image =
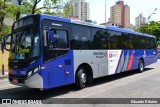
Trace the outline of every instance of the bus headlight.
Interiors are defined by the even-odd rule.
[[[38,67],[34,69],[33,72],[34,73],[36,73],[39,69],[39,67]]]
[[[30,77],[32,75],[32,71],[29,71],[27,77]]]
[[[37,67],[28,72],[27,78],[33,75],[39,70],[40,70],[40,66]]]

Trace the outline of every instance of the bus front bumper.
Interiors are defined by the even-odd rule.
[[[9,82],[12,84],[20,86],[25,86],[31,88],[38,88],[42,89],[43,87],[43,78],[37,73],[32,76],[28,78],[24,77],[20,77],[11,75],[9,75]]]

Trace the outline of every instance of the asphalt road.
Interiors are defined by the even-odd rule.
[[[91,85],[86,87],[86,88],[81,90],[77,90],[74,86],[75,85],[70,85],[56,88],[42,91],[35,89],[28,89],[30,88],[16,86],[9,84],[8,79],[0,79],[0,98],[8,98],[29,99],[41,99],[43,103],[58,103],[56,104],[62,103],[66,103],[64,99],[53,100],[53,98],[74,98],[69,100],[74,102],[75,103],[80,103],[79,100],[83,101],[81,100],[87,100],[87,102],[96,103],[96,101],[99,105],[99,103],[102,99],[99,98],[109,98],[109,100],[112,98],[118,98],[113,100],[118,100],[121,98],[160,98],[160,60],[158,60],[158,62],[149,66],[146,67],[144,72],[142,73],[138,73],[135,71],[129,71],[124,73],[103,77],[104,78],[95,79]],[[96,100],[86,99],[88,98],[97,98]],[[83,98],[81,99],[75,99],[77,98]],[[125,99],[120,99],[121,100],[127,100]]]

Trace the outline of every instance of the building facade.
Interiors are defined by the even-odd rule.
[[[6,25],[11,27],[14,22],[14,19],[12,18],[6,18],[5,17],[4,22]]]
[[[89,3],[84,0],[72,0],[73,12],[72,16],[76,17],[80,20],[85,21],[90,19],[90,12]]]
[[[120,0],[118,1],[117,1],[115,5],[110,8],[110,15],[109,22],[110,22],[115,25],[127,28],[130,28],[130,7],[128,5],[124,5],[124,1]]]
[[[143,13],[140,13],[142,14],[138,14],[140,15],[136,17],[135,20],[135,24],[136,28],[138,28],[142,25],[140,24],[146,23],[146,19],[147,18],[143,17]]]

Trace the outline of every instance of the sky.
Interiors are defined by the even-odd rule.
[[[147,18],[151,15],[156,8],[157,8],[157,9],[153,15],[151,16],[150,21],[160,21],[160,1],[158,0],[123,0],[125,5],[126,4],[129,5],[130,9],[130,20],[131,24],[135,25],[135,17],[139,16],[140,13],[143,13],[143,16]],[[89,2],[90,12],[90,19],[93,20],[97,21],[97,24],[104,23],[105,21],[105,0],[87,0],[85,1]],[[110,7],[116,4],[114,3],[119,0],[106,0],[106,6],[107,4],[106,13],[106,20],[108,23],[108,19],[110,16]]]

